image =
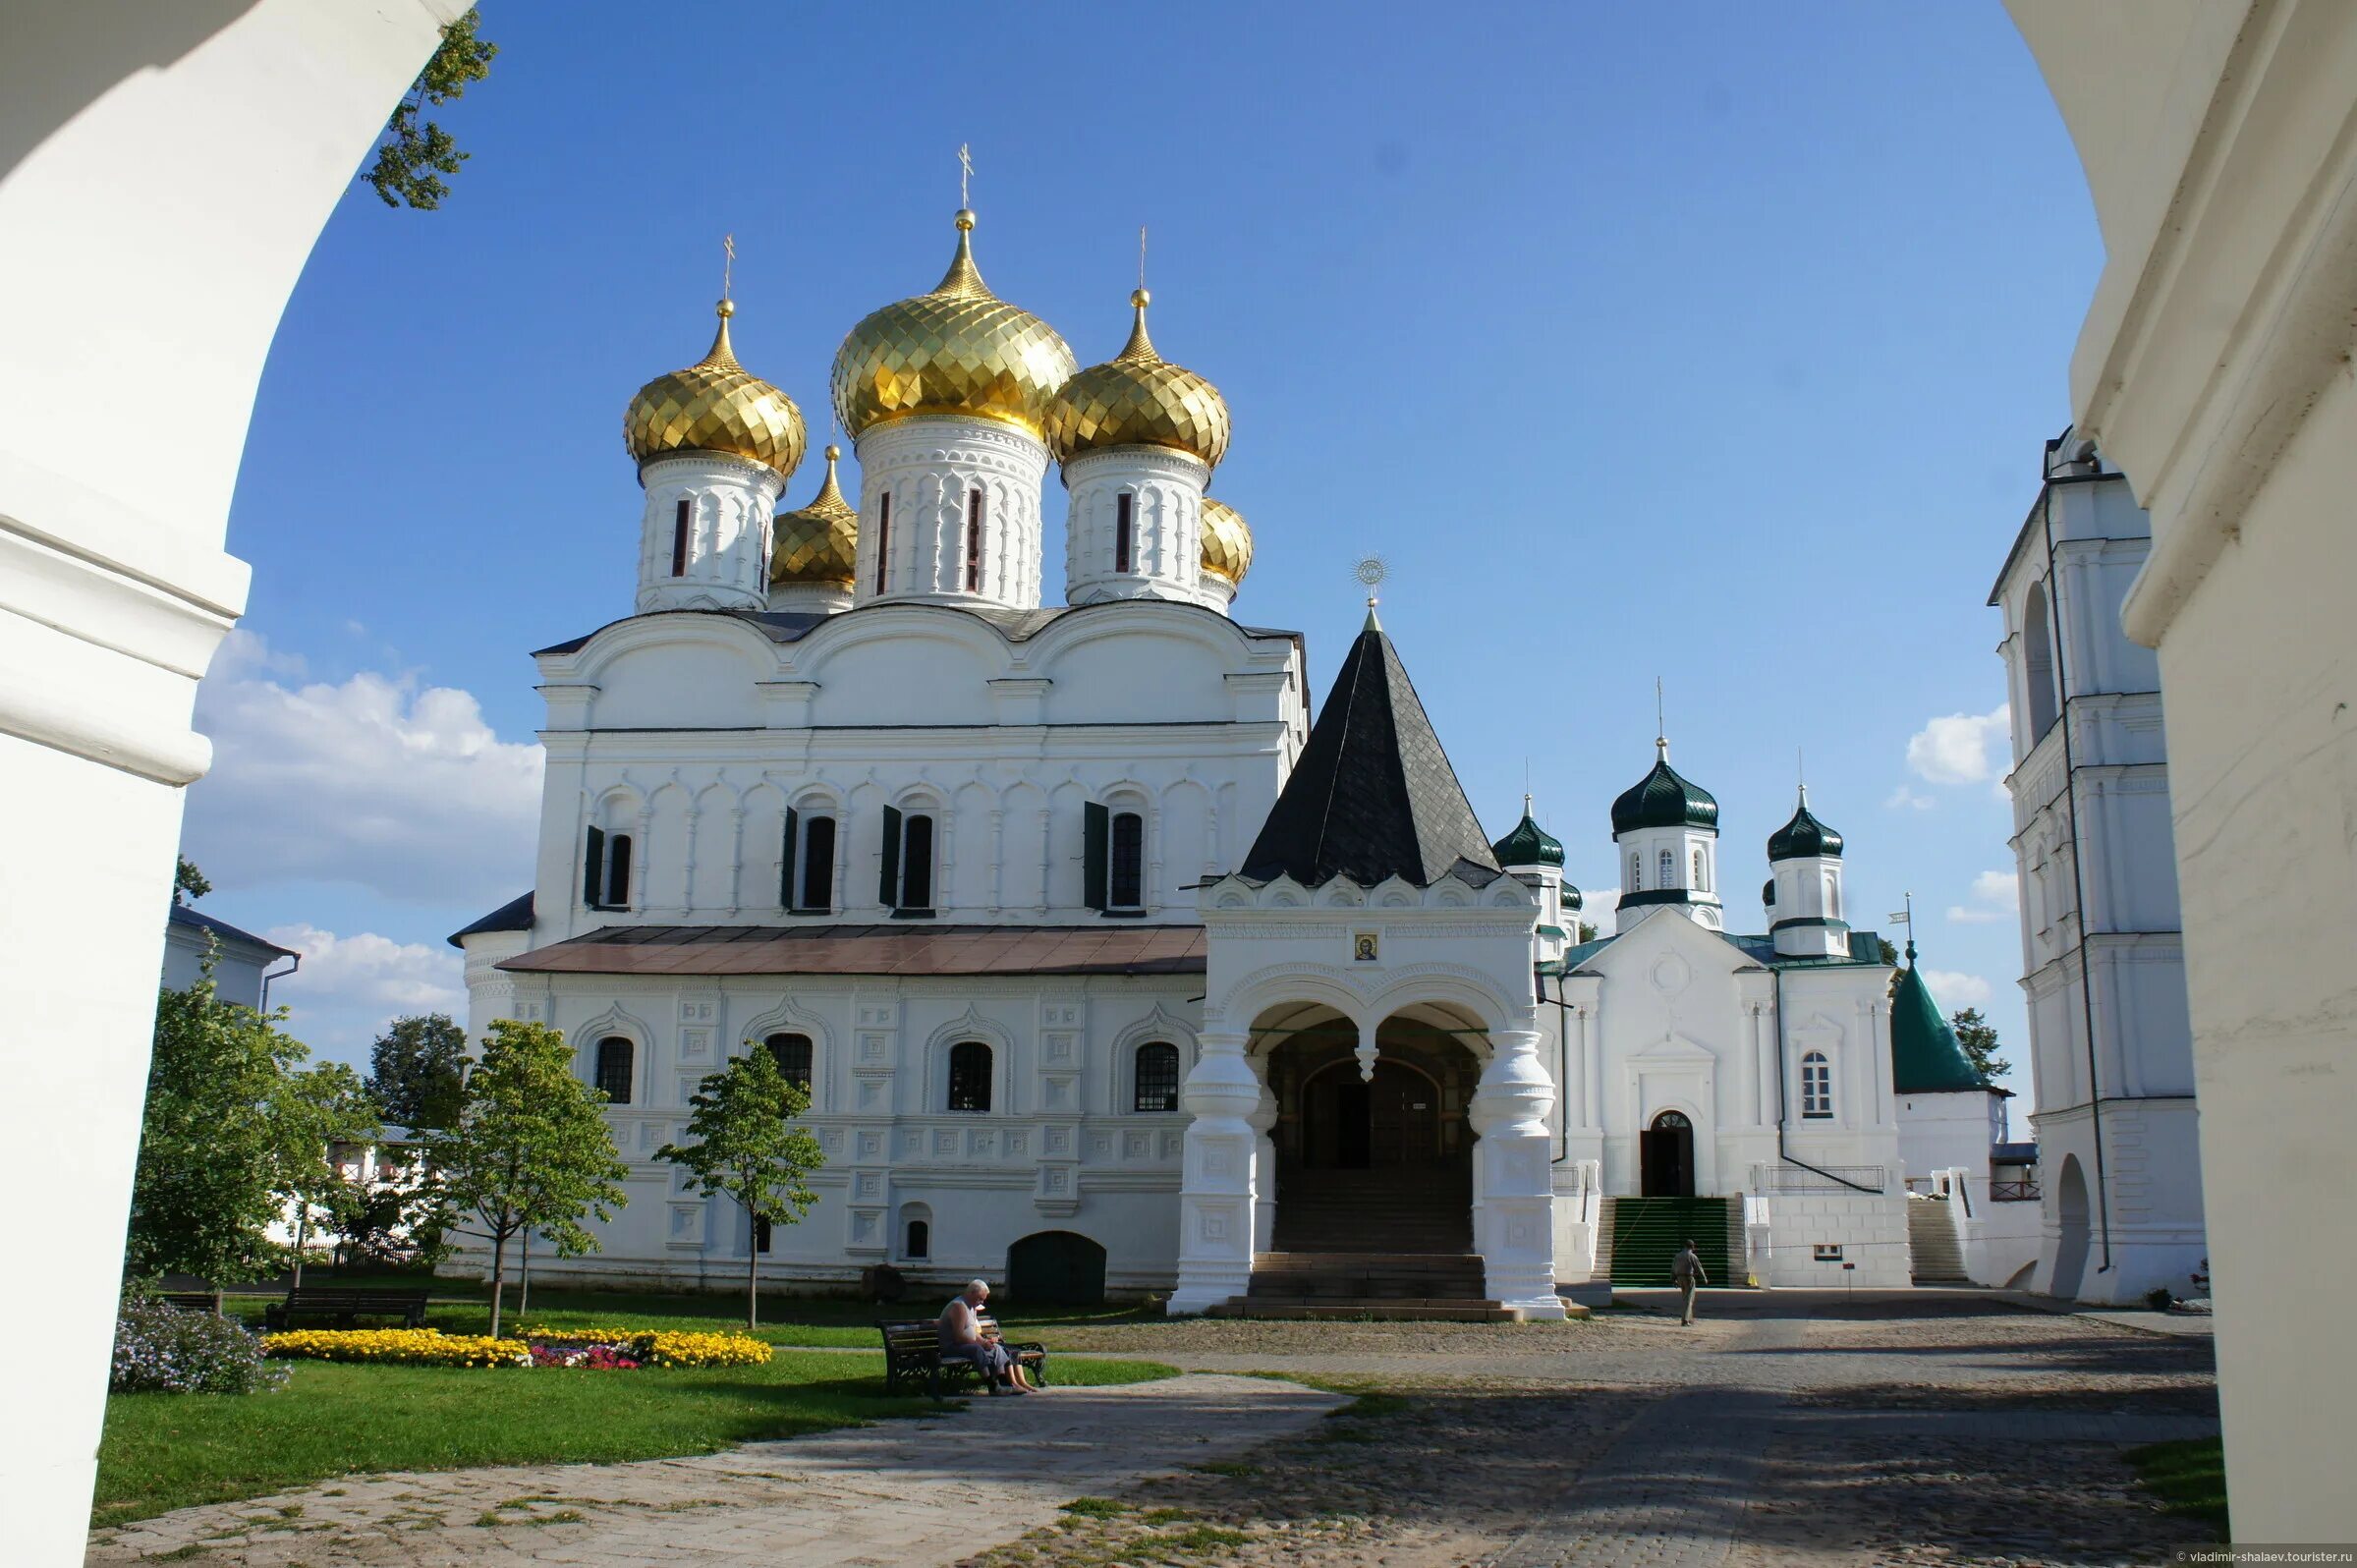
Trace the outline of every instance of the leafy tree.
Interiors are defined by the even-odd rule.
[[[1583,921],[1575,921],[1575,943],[1584,944],[1595,939],[1599,929],[1596,924]]]
[[[1952,1014],[1950,1024],[1966,1056],[1985,1079],[1993,1080],[2010,1073],[2011,1062],[1996,1059],[1994,1055],[1998,1045],[1997,1032],[1977,1008],[1967,1007]]]
[[[331,1234],[341,1234],[358,1214],[360,1195],[331,1162],[334,1145],[372,1145],[382,1134],[379,1106],[351,1067],[341,1063],[325,1063],[283,1080],[274,1111],[284,1154],[276,1172],[273,1190],[282,1213],[292,1208],[297,1221],[293,1267],[295,1284],[301,1285],[305,1239],[315,1221]]]
[[[266,1015],[218,998],[210,953],[197,982],[185,991],[160,991],[127,1245],[127,1265],[136,1276],[181,1271],[226,1282],[269,1273],[280,1260],[266,1233],[293,1194],[317,1191],[326,1176],[325,1145],[330,1139],[368,1137],[377,1120],[350,1070],[337,1065],[303,1071],[309,1049],[277,1029],[285,1009]]]
[[[394,1019],[372,1044],[368,1090],[383,1109],[384,1119],[397,1125],[421,1130],[448,1127],[458,1115],[464,1092],[466,1053],[465,1032],[446,1014],[434,1013]]]
[[[769,1052],[758,1049],[734,1059],[725,1070],[705,1076],[690,1101],[689,1144],[662,1146],[655,1157],[681,1166],[691,1174],[693,1187],[707,1196],[724,1196],[736,1202],[754,1225],[797,1223],[818,1196],[808,1186],[807,1175],[823,1164],[824,1155],[814,1136],[792,1123],[809,1109],[808,1092],[783,1076]],[[758,1323],[758,1250],[748,1245],[748,1328]]]
[[[477,37],[478,14],[473,9],[442,28],[441,43],[391,116],[378,144],[376,162],[365,177],[387,206],[434,210],[450,191],[439,175],[454,174],[471,155],[457,149],[454,139],[434,121],[421,121],[421,110],[462,97],[468,84],[486,79],[498,46]]]
[[[602,1113],[607,1096],[573,1076],[571,1050],[560,1032],[543,1025],[497,1019],[465,1085],[460,1113],[448,1128],[432,1130],[422,1143],[427,1176],[452,1226],[465,1221],[492,1250],[491,1333],[500,1332],[508,1243],[528,1228],[545,1237],[561,1257],[595,1251],[600,1243],[581,1222],[589,1214],[603,1221],[628,1201],[621,1184],[628,1174]]]
[[[182,855],[177,861],[172,903],[179,905],[196,901],[211,891],[213,886],[194,862]]]

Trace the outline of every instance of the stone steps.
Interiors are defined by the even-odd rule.
[[[1296,1320],[1460,1321],[1512,1322],[1524,1320],[1522,1311],[1486,1300],[1455,1298],[1372,1300],[1348,1302],[1248,1296],[1209,1309],[1207,1316],[1216,1317]]]
[[[1965,1270],[1959,1245],[1947,1206],[1951,1199],[1909,1198],[1907,1206],[1911,1260],[1911,1278],[1918,1284],[1971,1284]]]

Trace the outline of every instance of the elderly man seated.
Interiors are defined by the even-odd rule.
[[[939,1355],[943,1360],[958,1359],[972,1362],[983,1375],[991,1395],[1028,1394],[1040,1391],[1029,1382],[1016,1356],[1004,1346],[995,1326],[984,1332],[979,1317],[989,1297],[988,1283],[977,1278],[947,1304],[939,1318]]]

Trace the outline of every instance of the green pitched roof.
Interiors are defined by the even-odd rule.
[[[1912,962],[1900,971],[1891,1010],[1891,1040],[1894,1092],[1904,1094],[1985,1090],[1990,1087],[1972,1065]]]
[[[1563,845],[1537,824],[1526,804],[1526,811],[1514,829],[1491,847],[1500,867],[1543,865],[1559,868],[1565,864],[1565,854]]]
[[[1768,841],[1768,854],[1770,863],[1797,858],[1840,858],[1844,841],[1840,834],[1824,824],[1809,811],[1804,787],[1793,817]]]
[[[1715,828],[1720,810],[1713,796],[1677,773],[1667,762],[1667,742],[1657,741],[1657,759],[1646,777],[1615,800],[1610,811],[1614,836],[1637,828],[1675,826]]]

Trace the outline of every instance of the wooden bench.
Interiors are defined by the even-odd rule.
[[[204,1313],[220,1316],[223,1312],[223,1292],[218,1286],[204,1289],[173,1290],[159,1292],[160,1299],[168,1305],[181,1310]]]
[[[981,1382],[981,1370],[975,1363],[957,1357],[944,1361],[939,1352],[939,1324],[937,1319],[876,1320],[886,1358],[885,1380],[888,1394],[906,1383],[921,1382],[928,1396],[938,1401],[944,1397],[944,1389],[966,1381]],[[1005,1346],[1038,1385],[1046,1386],[1047,1349],[1038,1342],[1006,1342]],[[986,1335],[998,1328],[994,1318],[985,1313],[977,1316],[979,1329]]]
[[[283,1301],[270,1304],[265,1310],[265,1328],[271,1331],[285,1330],[298,1318],[326,1318],[341,1327],[351,1327],[360,1316],[389,1316],[401,1318],[405,1327],[422,1328],[427,1302],[427,1292],[327,1287],[292,1289]]]

